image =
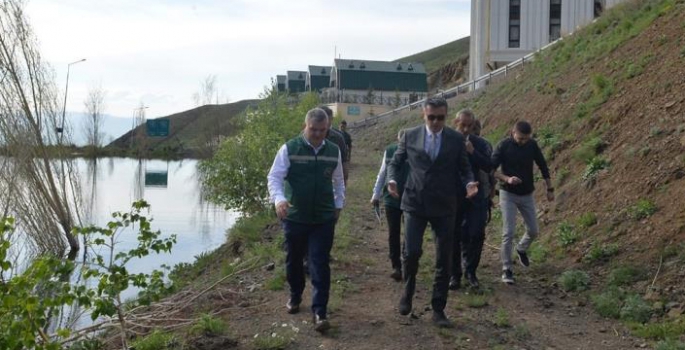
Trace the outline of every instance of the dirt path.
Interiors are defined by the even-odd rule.
[[[389,278],[390,264],[387,258],[387,245],[385,227],[379,227],[369,207],[370,187],[368,183],[376,169],[377,157],[359,152],[352,171],[355,175],[350,180],[345,215],[349,216],[349,233],[353,238],[352,244],[345,252],[345,256],[334,256],[335,262],[332,268],[333,283],[341,298],[331,297],[330,318],[333,328],[325,335],[320,335],[311,329],[309,306],[309,295],[304,295],[303,312],[296,315],[285,314],[286,291],[255,290],[247,299],[250,307],[236,308],[227,316],[233,329],[240,339],[241,348],[254,348],[254,337],[284,334],[292,339],[288,349],[550,349],[627,349],[643,346],[643,341],[630,337],[622,325],[601,319],[583,299],[565,294],[554,284],[561,270],[553,265],[534,266],[526,271],[516,268],[517,285],[507,286],[499,281],[500,269],[496,238],[500,228],[490,227],[479,275],[483,286],[480,295],[466,290],[451,292],[446,312],[456,325],[453,329],[438,329],[430,323],[429,297],[431,276],[425,272],[419,277],[413,317],[400,316],[397,307],[403,285]],[[433,257],[433,242],[429,241],[424,244],[424,259],[431,264]]]

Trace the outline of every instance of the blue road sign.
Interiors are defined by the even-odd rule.
[[[170,123],[169,119],[152,119],[146,121],[146,128],[147,136],[152,137],[165,137],[169,135],[169,127]]]

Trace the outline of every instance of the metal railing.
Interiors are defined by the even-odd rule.
[[[441,97],[447,99],[451,99],[461,95],[476,91],[490,84],[495,78],[502,77],[506,77],[514,68],[524,67],[525,63],[532,61],[537,54],[552,46],[564,38],[560,38],[521,58],[511,62],[506,65],[478,78],[443,91],[433,95],[432,97]],[[380,114],[366,117],[364,119],[349,123],[348,128],[353,128],[364,127],[374,125],[380,121],[388,118],[406,110],[413,110],[422,107],[427,98],[423,98],[414,102]]]

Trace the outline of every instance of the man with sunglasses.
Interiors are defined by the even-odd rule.
[[[433,312],[432,321],[438,327],[452,327],[444,312],[447,300],[453,237],[453,231],[459,196],[465,193],[468,198],[475,196],[478,190],[467,155],[464,137],[454,130],[444,127],[448,106],[443,98],[428,98],[424,104],[423,111],[424,124],[407,130],[399,142],[397,150],[388,166],[388,191],[392,196],[399,198],[397,184],[404,164],[408,163],[410,169],[401,201],[401,208],[405,214],[404,292],[400,300],[399,309],[400,314],[407,315],[411,313],[419,262],[422,252],[423,237],[426,226],[430,223],[435,239],[436,256],[434,281],[431,302]],[[466,191],[460,191],[459,186],[464,186]]]

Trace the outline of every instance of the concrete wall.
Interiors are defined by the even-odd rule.
[[[509,48],[509,0],[471,0],[471,30],[469,79],[473,80],[486,74],[490,71],[488,63],[495,69],[495,62],[510,62],[520,58],[550,43],[549,28],[550,0],[521,0],[520,39],[519,48]],[[594,0],[561,0],[561,36],[570,34],[578,28],[591,22],[594,18]],[[603,0],[605,10],[625,0]]]

